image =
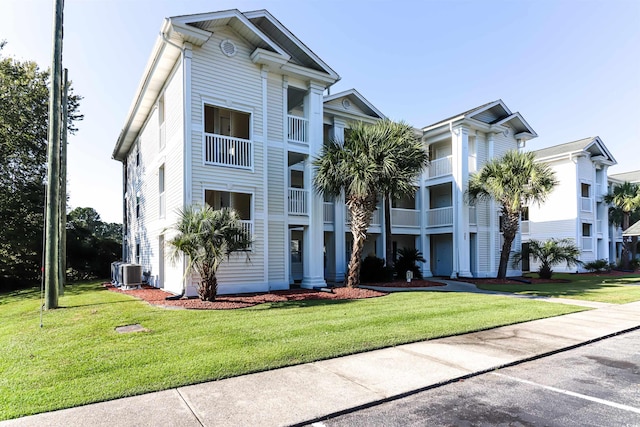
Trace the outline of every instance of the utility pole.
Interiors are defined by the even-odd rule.
[[[51,77],[51,87],[49,101],[48,156],[46,219],[45,242],[45,309],[54,309],[58,307],[59,276],[58,272],[59,262],[59,234],[60,222],[59,218],[60,194],[60,188],[59,184],[61,120],[60,107],[61,99],[61,75],[63,24],[63,0],[54,0],[53,47]]]
[[[60,235],[59,244],[59,294],[64,296],[64,287],[66,280],[66,222],[67,194],[66,190],[67,178],[67,130],[68,108],[68,68],[63,70],[62,82],[63,86],[62,91],[62,125],[61,140],[60,163],[60,201],[59,214],[60,222],[59,231]]]

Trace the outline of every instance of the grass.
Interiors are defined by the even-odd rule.
[[[482,289],[516,293],[521,294],[576,299],[618,304],[640,301],[640,274],[632,274],[623,276],[587,275],[560,273],[554,273],[552,279],[567,279],[570,283],[517,284],[510,285],[500,284],[496,285],[486,284],[476,285]]]
[[[108,291],[95,282],[68,287],[58,309],[44,312],[44,328],[39,327],[39,295],[37,290],[0,293],[0,420],[249,373],[427,339],[457,334],[584,310],[579,307],[476,294],[423,292],[399,293],[379,298],[351,301],[328,300],[273,303],[239,310],[217,311],[170,310],[154,307],[128,296]],[[114,327],[138,323],[149,330],[141,333],[117,334]]]

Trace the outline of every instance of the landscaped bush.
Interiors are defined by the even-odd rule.
[[[595,261],[589,262],[584,264],[584,268],[588,271],[598,273],[607,272],[611,270],[611,267],[608,261],[609,260],[601,259]]]
[[[413,271],[413,279],[421,279],[423,278],[421,270],[417,264],[418,262],[423,263],[425,262],[423,255],[418,249],[406,247],[398,250],[399,257],[395,265],[395,270],[398,278],[402,279],[406,277],[406,271]]]
[[[385,267],[385,260],[381,258],[378,258],[373,255],[368,255],[362,262],[360,274],[360,282],[389,282],[393,280],[393,268]]]

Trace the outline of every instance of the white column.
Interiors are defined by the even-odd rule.
[[[488,202],[489,206],[489,244],[487,257],[489,257],[489,272],[493,275],[497,275],[496,258],[496,242],[500,231],[499,226],[496,204],[493,199]],[[488,161],[493,160],[494,156],[495,137],[495,133],[487,133],[488,153]]]
[[[334,201],[334,258],[335,268],[334,275],[330,279],[336,282],[344,282],[347,268],[346,255],[346,244],[345,209],[344,196],[341,196],[339,200]],[[346,124],[344,121],[334,117],[330,136],[335,140],[344,141],[344,131]]]
[[[290,286],[294,281],[291,272],[291,249],[290,244],[291,238],[289,226],[289,216],[287,211],[288,189],[289,187],[288,182],[289,178],[288,163],[288,143],[287,139],[288,131],[288,80],[286,76],[282,76],[282,103],[283,121],[282,125],[283,145],[283,156],[282,165],[283,169],[282,173],[284,177],[283,188],[283,199],[285,203],[283,207],[284,216],[285,240],[285,251],[284,276],[286,281],[288,277]]]
[[[323,143],[323,96],[324,86],[311,81],[309,90],[304,100],[304,107],[305,115],[309,122],[309,156],[305,161],[305,170],[304,174],[305,188],[309,190],[309,225],[305,229],[304,241],[303,264],[304,272],[301,286],[305,288],[326,287],[324,276],[324,239],[323,198],[313,191],[312,178],[314,172],[311,162],[320,153]]]
[[[454,180],[453,193],[454,225],[453,223],[453,264],[452,279],[456,274],[460,277],[472,277],[470,269],[469,218],[469,210],[464,198],[464,193],[467,189],[469,170],[468,166],[469,158],[468,145],[469,131],[467,127],[460,126],[452,130],[452,156],[453,176]]]
[[[432,277],[431,265],[430,242],[430,237],[426,233],[426,219],[427,211],[429,208],[429,201],[430,197],[429,192],[425,185],[425,172],[423,172],[420,177],[420,186],[419,191],[420,197],[418,209],[420,210],[420,224],[419,247],[423,254],[423,256],[426,261],[422,265],[423,277]]]
[[[268,182],[268,124],[267,120],[268,116],[268,67],[263,64],[261,72],[262,92],[262,130],[263,172],[263,249],[263,271],[264,281],[267,285],[269,292],[272,288],[269,280],[269,225],[268,204],[269,196],[268,191],[269,187]]]

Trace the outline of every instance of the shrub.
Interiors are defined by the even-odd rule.
[[[589,262],[584,264],[584,268],[588,271],[598,273],[607,272],[611,270],[611,267],[608,261],[609,260],[601,259],[595,261]]]
[[[368,255],[362,262],[360,274],[360,282],[389,282],[393,280],[393,268],[385,267],[385,260],[372,255]]]
[[[416,263],[421,262],[422,264],[425,260],[422,253],[418,249],[406,247],[398,250],[399,257],[395,265],[395,270],[398,278],[402,279],[406,277],[406,271],[413,271],[413,279],[421,279],[423,278],[421,270]]]

